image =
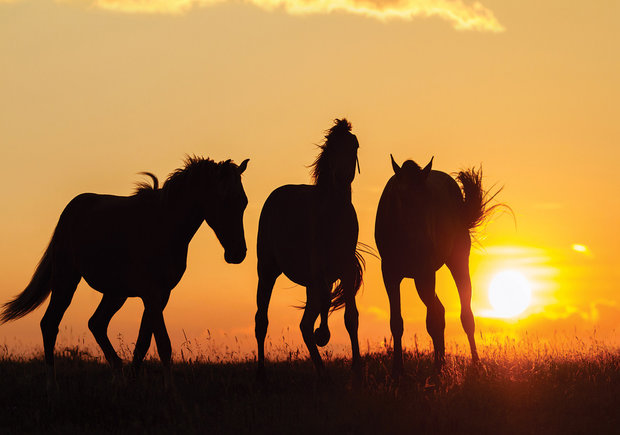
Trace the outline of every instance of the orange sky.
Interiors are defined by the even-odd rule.
[[[360,223],[360,241],[373,245],[374,216],[380,194],[391,173],[389,152],[399,161],[410,157],[424,164],[434,155],[434,168],[448,172],[483,163],[487,186],[505,186],[499,198],[513,208],[517,219],[500,215],[487,226],[481,246],[472,253],[473,307],[481,332],[525,330],[544,336],[560,331],[593,332],[615,343],[620,309],[617,296],[620,207],[618,175],[620,132],[620,58],[617,54],[619,4],[615,1],[495,1],[403,0],[342,0],[330,2],[287,0],[250,0],[242,2],[188,0],[0,1],[0,197],[0,299],[4,301],[24,289],[68,200],[83,191],[129,195],[140,171],[152,171],[162,178],[181,164],[184,153],[202,154],[217,159],[251,160],[243,181],[250,202],[244,218],[249,254],[242,265],[227,265],[213,232],[203,225],[191,245],[187,271],[164,313],[176,352],[185,338],[205,337],[206,329],[222,343],[234,345],[235,336],[251,350],[256,279],[254,247],[259,213],[267,194],[281,184],[309,182],[308,167],[332,118],[347,116],[360,140],[361,175],[353,183],[353,197]],[[488,319],[487,286],[494,272],[517,267],[534,285],[533,305],[517,320]],[[389,336],[388,305],[377,259],[367,258],[366,286],[359,297],[361,342],[376,343]],[[302,313],[291,307],[304,297],[303,289],[282,278],[277,282],[270,308],[270,340],[302,342],[297,327]],[[92,343],[86,324],[101,296],[82,283],[61,325],[60,340],[73,345],[81,337]],[[38,326],[44,307],[25,318],[0,327],[0,342],[15,352],[42,345]],[[439,272],[437,290],[447,310],[447,340],[463,340],[456,288],[445,270]],[[415,332],[426,342],[423,306],[409,281],[402,288],[406,346]],[[109,332],[115,345],[120,332],[126,345],[135,342],[142,304],[132,299],[112,321]],[[331,320],[333,345],[348,342],[339,312]],[[572,244],[586,245],[585,254],[571,249]]]

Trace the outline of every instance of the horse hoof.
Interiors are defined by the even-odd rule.
[[[326,326],[325,328],[319,327],[314,332],[314,336],[317,346],[322,347],[328,344],[330,339],[330,332],[328,328]]]

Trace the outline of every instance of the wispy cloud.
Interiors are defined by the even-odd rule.
[[[493,12],[477,1],[452,0],[72,0],[107,10],[128,13],[146,13],[179,14],[185,13],[194,8],[211,6],[229,1],[239,1],[251,4],[269,11],[282,10],[295,15],[320,14],[327,14],[333,12],[343,12],[365,16],[384,21],[392,19],[412,20],[416,18],[436,17],[448,21],[456,30],[472,30],[479,31],[500,32],[505,29],[496,18]],[[0,2],[10,2],[15,0],[0,0]],[[61,2],[66,0],[56,0]]]

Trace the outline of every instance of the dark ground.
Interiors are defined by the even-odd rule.
[[[25,359],[6,357],[0,360],[0,433],[306,433],[310,434],[399,433],[593,433],[620,433],[620,352],[603,350],[591,355],[555,356],[523,356],[498,352],[492,358],[483,358],[482,366],[472,367],[467,357],[450,357],[442,375],[435,377],[431,357],[428,353],[407,354],[405,363],[406,376],[397,387],[389,375],[390,357],[387,353],[365,355],[364,387],[353,389],[348,361],[333,358],[328,364],[331,382],[318,384],[310,361],[296,360],[268,364],[268,381],[264,384],[256,382],[253,362],[218,364],[199,362],[176,363],[173,368],[175,387],[171,395],[164,391],[159,362],[149,361],[140,377],[114,380],[110,369],[98,360],[76,349],[65,349],[57,359],[58,390],[50,401],[46,393],[44,365],[40,357]]]

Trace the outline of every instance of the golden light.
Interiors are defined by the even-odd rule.
[[[573,244],[572,247],[573,250],[577,252],[583,253],[587,253],[588,251],[588,250],[587,246],[580,244]]]
[[[530,304],[532,296],[531,285],[527,278],[521,272],[514,270],[503,270],[494,275],[490,283],[488,292],[489,300],[493,308],[493,314],[499,317],[507,318],[516,316],[524,311]]]

